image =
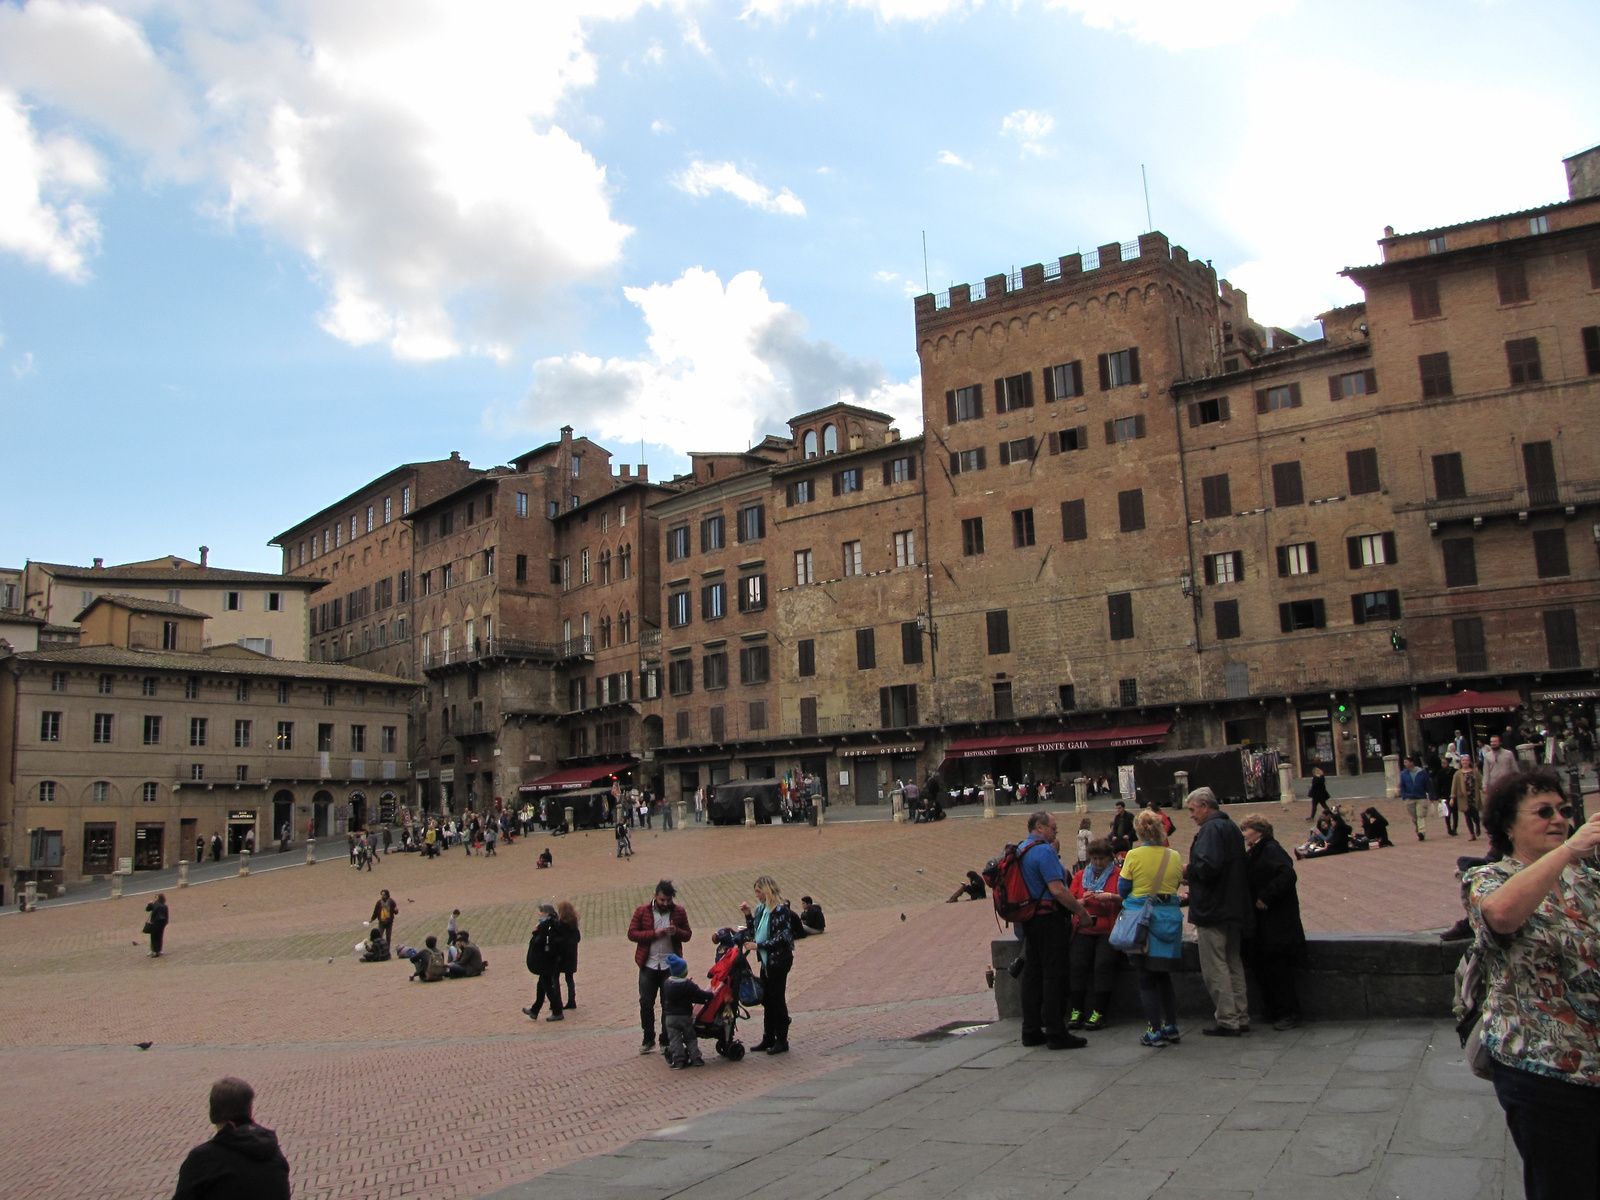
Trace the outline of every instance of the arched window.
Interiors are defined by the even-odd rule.
[[[625,580],[631,577],[631,543],[624,543],[617,552],[618,570],[618,576],[620,580]]]
[[[599,618],[598,627],[598,636],[599,648],[604,649],[610,648],[612,644],[612,625],[611,618],[605,614]]]
[[[834,454],[838,452],[838,436],[837,429],[832,423],[823,427],[822,438],[824,455]]]
[[[608,585],[611,581],[611,552],[607,549],[601,549],[598,558],[598,576],[600,585]]]
[[[815,430],[807,430],[803,437],[803,452],[806,459],[817,457],[818,453],[818,438]]]
[[[619,643],[626,645],[632,641],[631,614],[625,609],[619,613],[617,620]]]

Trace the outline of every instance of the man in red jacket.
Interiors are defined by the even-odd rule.
[[[671,880],[661,880],[657,886],[652,903],[641,905],[634,913],[627,932],[628,939],[635,944],[635,960],[639,970],[640,1017],[643,1034],[641,1054],[653,1053],[656,1046],[656,1005],[662,986],[671,976],[666,960],[671,955],[681,955],[682,945],[691,939],[692,934],[686,910],[675,902],[675,889]]]

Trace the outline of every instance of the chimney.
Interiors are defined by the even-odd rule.
[[[456,462],[460,461],[461,457],[459,450],[452,450],[449,455],[450,461]]]
[[[1600,144],[1587,150],[1563,160],[1567,174],[1570,200],[1575,200],[1600,196]]]
[[[103,569],[104,561],[102,557],[95,557],[93,560],[93,569]]]
[[[200,568],[207,568],[209,550],[208,546],[203,545],[199,547],[200,557]]]
[[[648,482],[648,466],[645,464],[640,464],[638,468],[637,479],[640,482]]]

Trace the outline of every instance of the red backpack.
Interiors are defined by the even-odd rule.
[[[990,862],[981,873],[990,889],[996,914],[1000,920],[1011,923],[1027,922],[1040,913],[1054,910],[1054,901],[1047,891],[1044,897],[1037,899],[1031,896],[1023,875],[1022,864],[1025,853],[1048,843],[1033,841],[1020,846],[1008,844],[999,858]]]

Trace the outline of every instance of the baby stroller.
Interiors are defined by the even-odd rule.
[[[747,957],[748,933],[743,930],[736,931],[725,927],[717,931],[713,940],[720,950],[710,973],[712,999],[696,1012],[694,1028],[697,1037],[714,1040],[716,1053],[730,1061],[739,1061],[745,1056],[745,1046],[736,1037],[738,1020],[749,1018],[750,1012],[740,1004],[740,997],[755,982]]]

